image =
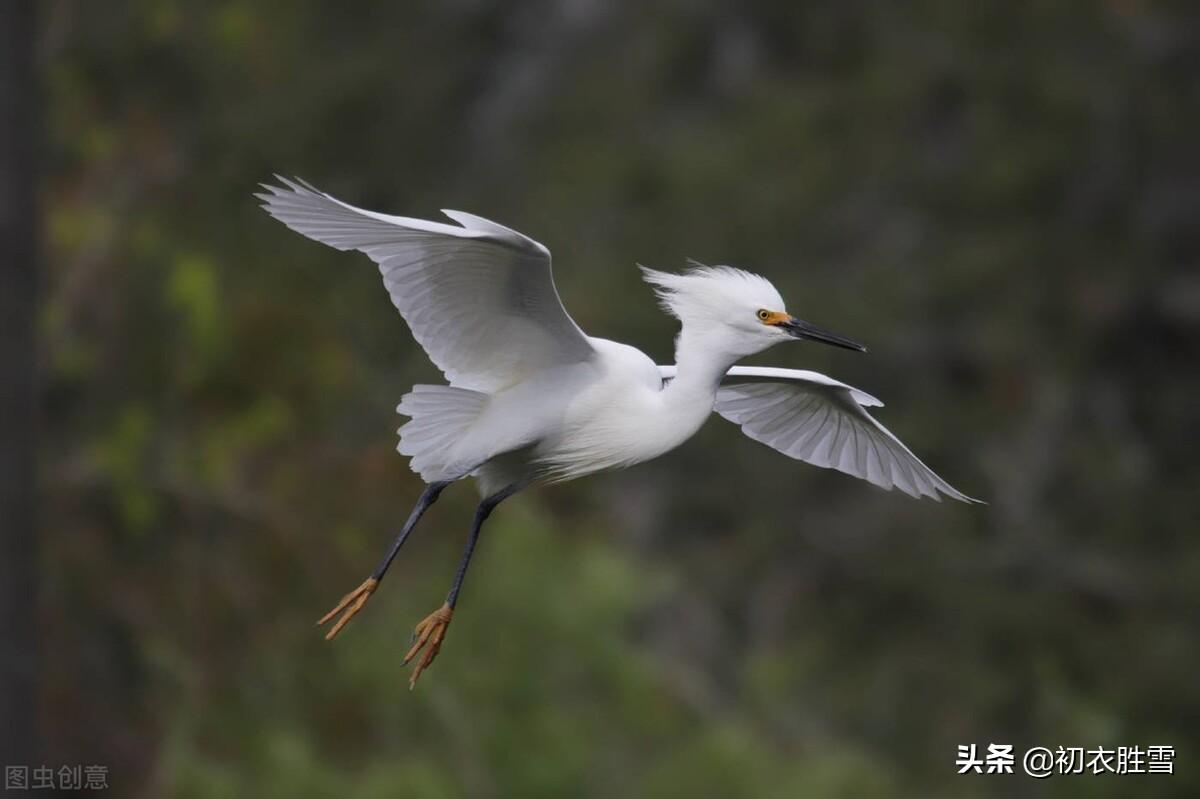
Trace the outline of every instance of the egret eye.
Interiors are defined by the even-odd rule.
[[[772,315],[770,311],[763,309],[757,310],[757,318],[761,321],[765,323],[770,319]]]

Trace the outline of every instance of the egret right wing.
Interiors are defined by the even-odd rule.
[[[263,184],[268,193],[257,194],[267,212],[297,232],[338,249],[362,251],[377,263],[390,296],[420,345],[453,386],[489,393],[508,387],[544,368],[587,360],[595,354],[590,342],[564,309],[553,282],[550,253],[543,245],[517,232],[477,216],[457,211],[443,211],[459,225],[381,214],[351,206],[304,183],[278,178],[287,188]]]
[[[765,367],[733,367],[726,375],[717,393],[714,411],[740,427],[745,435],[793,458],[824,468],[831,468],[868,481],[887,490],[896,488],[914,497],[928,496],[940,501],[939,493],[964,502],[978,502],[952,487],[928,467],[865,409],[883,404],[867,393],[812,371]],[[674,367],[659,367],[665,380],[674,376]]]

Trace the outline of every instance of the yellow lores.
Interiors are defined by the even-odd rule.
[[[790,315],[785,312],[775,311],[771,311],[764,309],[760,309],[757,313],[758,319],[765,325],[775,326],[784,324],[790,320]]]

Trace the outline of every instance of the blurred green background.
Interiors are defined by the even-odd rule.
[[[36,51],[41,95],[38,522],[39,760],[109,764],[112,795],[144,797],[1147,797],[1200,795],[1200,559],[1197,448],[1200,329],[1200,18],[1187,3],[727,2],[225,2],[48,0],[37,5]],[[259,210],[251,193],[274,172],[298,175],[361,207],[430,218],[442,207],[467,209],[528,232],[555,252],[558,289],[582,328],[670,362],[674,323],[659,311],[633,264],[732,263],[770,276],[798,314],[868,343],[867,357],[814,346],[779,347],[755,361],[824,371],[885,399],[880,418],[950,482],[989,506],[917,501],[773,454],[716,418],[684,447],[647,466],[519,495],[492,517],[442,654],[412,694],[401,662],[413,624],[437,606],[449,585],[476,495],[454,486],[414,535],[371,605],[332,645],[312,623],[371,570],[422,487],[395,449],[395,403],[411,384],[440,379],[392,307],[372,263],[297,237]],[[1175,746],[1175,776],[957,776],[957,745]]]

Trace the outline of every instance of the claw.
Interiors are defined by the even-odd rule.
[[[416,627],[413,634],[414,642],[404,659],[403,664],[407,665],[420,651],[424,650],[410,677],[410,691],[414,688],[421,674],[436,658],[453,615],[453,610],[447,603],[420,622]]]
[[[325,636],[326,640],[332,640],[364,606],[377,587],[379,581],[374,578],[369,578],[358,587],[344,596],[337,605],[317,622],[317,626],[323,625],[342,612],[341,618],[330,629]]]

